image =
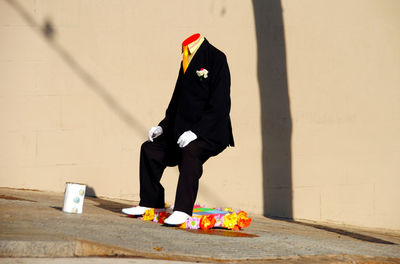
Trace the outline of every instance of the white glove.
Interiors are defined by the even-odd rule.
[[[197,139],[197,135],[193,133],[193,132],[189,130],[189,131],[184,132],[179,138],[177,142],[177,143],[181,149],[185,147],[191,142],[196,139]]]
[[[148,135],[149,141],[153,142],[153,139],[158,137],[159,136],[163,133],[163,130],[161,126],[156,126],[158,127],[151,127],[148,133]]]

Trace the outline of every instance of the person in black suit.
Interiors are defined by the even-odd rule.
[[[160,182],[164,169],[168,166],[178,166],[180,172],[176,194],[173,214],[165,220],[165,224],[176,225],[182,224],[191,216],[194,204],[197,196],[199,180],[202,174],[202,166],[210,157],[218,155],[228,146],[234,146],[230,113],[231,104],[230,95],[230,73],[225,54],[213,46],[203,37],[198,34],[194,34],[182,42],[183,58],[175,88],[164,118],[156,127],[152,127],[149,131],[149,141],[142,144],[140,158],[140,201],[139,206],[121,210],[126,214],[133,215],[142,215],[148,208],[157,208],[161,210],[165,207],[164,196],[164,189]]]

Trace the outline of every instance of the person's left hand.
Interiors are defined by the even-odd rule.
[[[179,138],[177,142],[177,143],[181,149],[185,147],[191,142],[196,139],[197,139],[197,135],[193,133],[193,132],[189,130],[189,131],[184,132]]]

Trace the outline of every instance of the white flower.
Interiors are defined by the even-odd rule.
[[[198,71],[196,71],[197,75],[201,78],[208,78],[208,71],[206,69],[202,68]]]

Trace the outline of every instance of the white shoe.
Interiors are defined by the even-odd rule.
[[[180,225],[184,223],[190,217],[191,216],[183,212],[179,211],[175,211],[166,219],[165,219],[164,223],[168,225]]]
[[[139,216],[144,214],[146,210],[151,209],[147,207],[137,206],[136,207],[124,208],[122,209],[122,213],[129,215]]]
[[[143,215],[146,211],[147,210],[152,208],[147,207],[137,206],[135,207],[127,208],[123,208],[122,211],[122,213],[129,215],[133,215],[138,216]],[[162,212],[165,211],[165,208],[155,208],[154,211],[156,213]]]

